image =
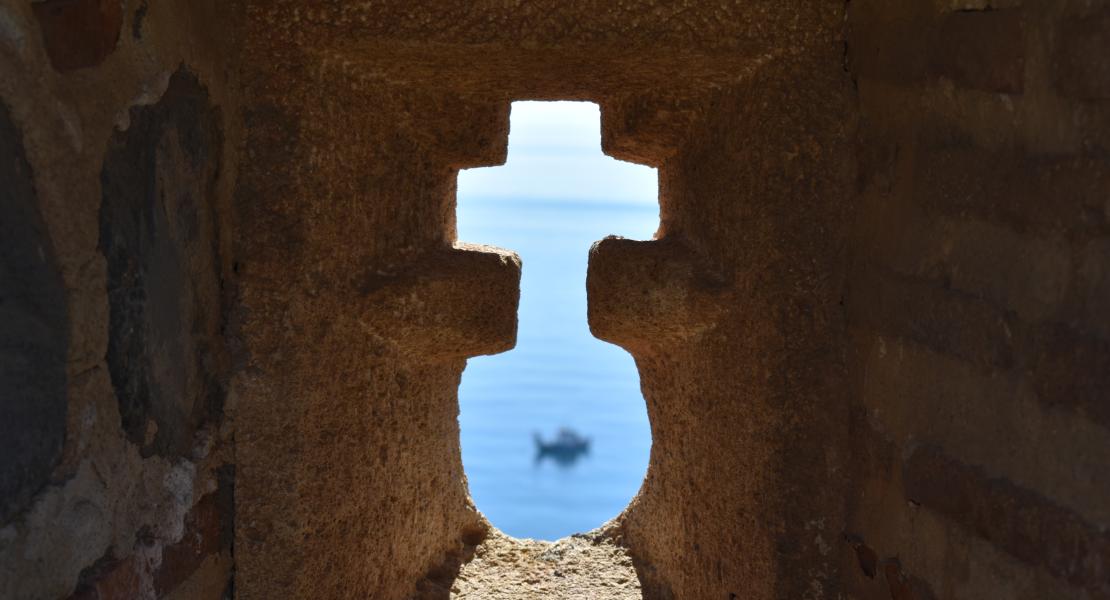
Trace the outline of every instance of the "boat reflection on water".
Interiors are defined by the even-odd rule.
[[[555,438],[549,441],[545,441],[538,432],[533,435],[536,448],[535,462],[537,466],[548,458],[561,467],[568,468],[576,464],[578,460],[589,453],[590,439],[580,435],[576,432],[568,428],[561,428]]]

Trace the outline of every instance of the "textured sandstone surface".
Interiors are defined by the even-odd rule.
[[[495,530],[477,546],[467,546],[457,558],[418,584],[419,591],[413,600],[457,599],[462,600],[536,598],[565,599],[588,598],[602,600],[631,600],[642,598],[640,584],[627,549],[615,544],[610,536],[600,531],[576,535],[553,542],[514,539]]]
[[[829,545],[843,517],[839,495],[847,412],[837,387],[837,362],[805,367],[813,355],[837,355],[839,281],[852,175],[850,81],[842,69],[842,6],[830,3],[737,2],[674,4],[644,1],[630,4],[538,2],[455,7],[436,3],[302,6],[294,2],[249,2],[245,34],[246,144],[253,154],[240,179],[237,217],[244,342],[252,351],[239,385],[237,454],[242,466],[237,495],[237,592],[246,597],[272,597],[284,588],[404,598],[407,583],[434,569],[482,524],[468,506],[458,457],[455,390],[463,357],[507,349],[515,297],[491,291],[504,284],[491,279],[468,299],[399,283],[421,276],[454,241],[453,200],[455,169],[504,161],[508,102],[518,98],[589,99],[602,104],[604,148],[616,155],[659,167],[662,190],[660,241],[648,243],[644,259],[617,256],[598,282],[616,301],[590,315],[657,339],[626,345],[640,364],[655,443],[645,489],[622,521],[631,555],[649,566],[640,573],[650,594],[681,597],[786,595],[838,585]],[[449,317],[469,328],[442,338],[430,320]],[[797,541],[784,558],[771,551],[783,536]],[[444,277],[461,281],[464,266],[443,264]],[[640,298],[646,300],[622,312],[619,299]],[[688,286],[707,288],[683,301]]]
[[[48,0],[0,3],[0,201],[0,598],[476,598],[819,599],[1110,599],[1110,317],[1110,4],[1103,0],[674,0],[574,0],[307,2],[303,0]],[[654,241],[601,240],[589,251],[589,324],[595,335],[629,350],[638,365],[654,441],[641,493],[606,530],[552,544],[508,539],[490,528],[470,500],[459,452],[457,388],[467,358],[513,347],[522,261],[511,251],[456,238],[454,194],[458,169],[504,162],[512,100],[586,99],[602,106],[602,147],[609,155],[659,168],[661,225]]]

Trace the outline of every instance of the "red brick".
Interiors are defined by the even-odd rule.
[[[186,530],[181,540],[176,544],[166,547],[163,551],[161,564],[154,576],[154,585],[159,596],[163,596],[177,587],[196,571],[207,557],[221,551],[222,541],[227,538],[222,529],[223,520],[217,493],[212,493],[201,499],[186,518]]]
[[[950,13],[943,18],[934,41],[930,69],[932,74],[949,78],[962,87],[1002,93],[1020,93],[1024,90],[1025,43],[1021,10],[984,11],[962,11]]]
[[[910,582],[902,572],[900,565],[895,560],[887,563],[884,569],[884,574],[888,584],[890,593],[892,600],[918,600],[918,599],[911,586]]]
[[[180,541],[163,549],[158,569],[152,573],[145,571],[147,564],[133,556],[120,560],[112,560],[109,556],[84,572],[80,586],[68,600],[130,600],[143,597],[144,581],[151,583],[158,597],[165,597],[195,573],[208,557],[223,551],[229,551],[232,535],[228,512],[233,510],[228,496],[232,493],[230,482],[221,481],[220,491],[203,496],[186,517],[185,531]]]
[[[903,570],[900,562],[896,557],[885,561],[883,572],[888,585],[891,600],[935,600],[935,595],[928,583],[920,579],[907,575]]]
[[[1056,53],[1056,85],[1062,93],[1073,98],[1085,100],[1101,100],[1110,99],[1110,10],[1097,15],[1083,18],[1077,17],[1066,20],[1062,23],[1057,37],[1059,41]]]
[[[34,13],[40,25],[47,53],[55,69],[64,72],[98,65],[113,52],[117,44],[122,24],[122,9],[120,0],[47,0],[32,4]]]

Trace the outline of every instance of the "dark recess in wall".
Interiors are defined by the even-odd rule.
[[[222,335],[223,326],[216,209],[213,200],[222,144],[219,112],[209,104],[207,92],[192,74],[180,68],[174,75],[162,99],[153,106],[132,109],[130,127],[112,138],[101,175],[103,196],[100,218],[100,248],[107,260],[109,273],[110,333],[107,359],[125,433],[147,455],[184,456],[189,452],[196,429],[221,412],[230,368]]]
[[[25,508],[32,497],[46,482],[61,453],[66,434],[66,364],[68,341],[66,299],[62,280],[37,202],[31,168],[25,156],[21,138],[6,107],[0,103],[0,390],[3,395],[0,401],[0,526]]]

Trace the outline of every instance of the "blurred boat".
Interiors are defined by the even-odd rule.
[[[576,455],[587,452],[589,448],[590,439],[581,435],[569,428],[561,428],[554,439],[546,442],[539,433],[534,433],[534,439],[537,450],[540,454],[561,455],[567,456]]]

